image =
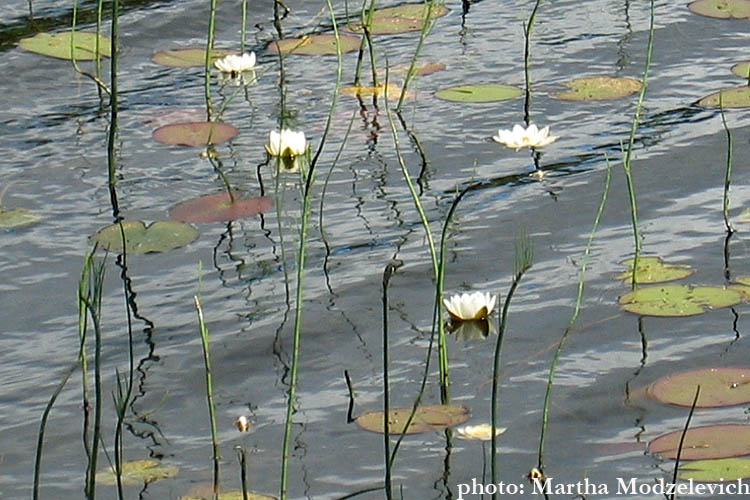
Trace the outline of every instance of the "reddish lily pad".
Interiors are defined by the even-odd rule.
[[[266,196],[251,198],[241,198],[239,193],[234,193],[235,197],[234,202],[226,191],[214,194],[207,195],[184,201],[172,207],[168,212],[171,218],[181,222],[190,223],[197,223],[227,221],[251,217],[264,212],[272,206],[272,197]]]
[[[734,481],[742,479],[750,478],[750,458],[729,458],[706,460],[699,460],[681,464],[678,475],[679,479],[703,482],[713,482]]]
[[[724,458],[742,456],[750,454],[750,425],[734,424],[724,424],[690,428],[686,431],[680,459],[689,460]],[[656,438],[649,443],[648,448],[651,453],[670,459],[676,459],[683,430],[678,430]]]
[[[448,13],[449,9],[442,5],[433,3],[430,11],[428,5],[420,3],[418,4],[405,4],[376,10],[373,14],[372,23],[369,30],[371,34],[375,35],[382,34],[393,34],[420,31],[424,28],[424,22],[429,11],[431,19],[442,17]],[[363,27],[361,17],[347,24],[346,30],[356,33],[363,33]]]
[[[638,80],[633,78],[602,76],[593,76],[589,77],[578,78],[562,83],[572,90],[554,94],[555,97],[566,100],[586,101],[616,99],[630,95],[640,90],[643,84]]]
[[[707,96],[698,101],[698,106],[709,107],[714,107],[733,108],[745,108],[750,107],[750,86],[745,86],[720,90],[720,91]]]
[[[474,102],[478,103],[499,101],[514,98],[520,96],[523,91],[519,88],[511,85],[496,83],[488,83],[484,84],[460,85],[442,89],[435,93],[435,97],[445,100],[457,102]]]
[[[96,43],[97,37],[96,33],[77,31],[66,31],[57,33],[39,33],[32,37],[20,40],[19,47],[31,52],[62,59],[91,60],[96,59]],[[99,34],[99,55],[110,57],[111,40],[107,37]],[[73,49],[71,52],[71,37],[73,41]]]
[[[405,431],[406,422],[412,411],[412,408],[397,408],[389,410],[389,434],[413,434],[445,429],[465,422],[469,417],[469,411],[465,407],[452,405],[426,405],[418,407],[413,419]],[[358,425],[366,430],[379,433],[384,433],[384,411],[374,411],[363,414],[355,420]]]
[[[648,316],[677,317],[701,314],[713,309],[732,306],[742,302],[743,297],[740,292],[726,287],[710,286],[667,285],[643,287],[620,296],[619,302],[623,309],[633,313]]]
[[[695,407],[701,408],[731,406],[750,402],[750,368],[729,367],[727,368],[703,368],[691,370],[667,376],[656,381],[648,387],[648,394],[653,398],[669,404],[688,407],[692,406],[697,386],[701,387],[700,395]]]
[[[239,132],[237,128],[229,124],[217,122],[187,122],[167,125],[160,127],[153,132],[153,138],[159,142],[167,144],[190,146],[205,146],[211,144],[219,144],[227,141],[235,137]]]
[[[688,7],[694,13],[708,17],[725,19],[732,18],[741,19],[746,18],[750,18],[750,0],[698,0],[689,4]]]
[[[205,48],[184,48],[180,49],[175,49],[159,51],[153,54],[152,61],[163,66],[174,67],[200,67],[205,65]],[[240,52],[235,50],[214,48],[211,52],[210,61],[211,64],[215,60],[231,54],[239,54]]]
[[[196,240],[200,233],[191,225],[176,221],[157,221],[147,226],[143,221],[123,221],[102,228],[93,235],[92,239],[103,249],[122,254],[123,249],[122,240],[122,233],[124,232],[126,249],[128,253],[139,253],[166,252],[186,245]]]
[[[666,264],[659,256],[641,256],[638,260],[638,268],[636,274],[636,283],[655,283],[677,280],[691,275],[694,271],[688,265],[682,265]],[[628,270],[615,276],[615,279],[622,280],[629,283],[632,281],[633,273],[633,265],[634,259],[628,259],[622,262],[630,268]]]
[[[746,62],[739,63],[735,65],[731,68],[731,71],[738,76],[750,80],[750,61]]]
[[[329,34],[316,34],[295,38],[289,38],[272,42],[267,48],[276,53],[300,55],[333,55],[337,54],[336,41],[335,35]],[[360,37],[342,34],[339,37],[340,48],[342,53],[350,52],[358,49],[361,43]]]
[[[152,459],[144,459],[122,463],[121,480],[124,485],[141,485],[168,478],[175,476],[178,472],[178,468],[174,466],[164,465],[160,461]],[[96,481],[109,485],[117,485],[117,480],[116,475],[112,467],[107,468],[96,473]]]

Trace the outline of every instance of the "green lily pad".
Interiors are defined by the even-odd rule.
[[[638,80],[633,78],[602,76],[592,76],[575,79],[561,83],[572,90],[553,94],[555,97],[566,100],[586,101],[616,99],[630,95],[640,90],[643,84]]]
[[[648,387],[647,394],[653,398],[669,404],[688,407],[692,406],[697,386],[701,387],[699,398],[695,407],[702,408],[732,406],[750,402],[750,368],[728,367],[726,368],[703,368],[691,370],[667,376],[656,381]]]
[[[389,410],[389,434],[413,434],[444,429],[465,422],[469,417],[469,411],[465,407],[452,405],[427,405],[418,407],[413,419],[405,431],[405,425],[413,408],[397,408]],[[384,411],[374,411],[363,414],[355,420],[360,427],[366,430],[379,433],[384,433]]]
[[[511,85],[495,83],[485,83],[487,84],[464,85],[460,85],[442,89],[435,93],[435,97],[445,100],[457,102],[491,102],[509,99],[517,97],[522,94],[522,89]]]
[[[41,216],[23,208],[7,209],[1,206],[0,207],[0,229],[12,229],[31,225],[36,223],[41,220]]]
[[[750,79],[750,61],[746,62],[739,63],[733,66],[730,70],[736,75],[746,79]]]
[[[750,0],[698,0],[689,4],[688,7],[691,11],[697,14],[709,17],[726,19],[731,18],[750,18]]]
[[[122,473],[121,478],[122,484],[129,485],[139,485],[151,483],[155,481],[172,477],[178,473],[178,467],[165,465],[157,460],[151,459],[145,459],[126,462],[122,464]],[[109,485],[117,485],[116,473],[112,467],[107,469],[97,472],[96,477],[97,482]]]
[[[641,256],[638,260],[638,267],[636,275],[636,283],[654,283],[672,281],[684,278],[690,275],[694,272],[689,266],[683,265],[665,264],[661,258],[657,256]],[[622,280],[628,283],[632,282],[633,272],[633,265],[634,259],[628,259],[622,262],[630,268],[626,271],[615,276],[615,279]]]
[[[678,473],[679,478],[685,480],[691,480],[701,482],[735,481],[741,479],[750,478],[750,458],[722,458],[724,459],[702,460],[694,461],[682,464]]]
[[[152,61],[163,66],[174,67],[200,67],[205,65],[205,48],[184,48],[180,49],[164,50],[156,52],[152,56]],[[220,49],[216,48],[211,51],[210,64],[215,60],[231,54],[239,54],[239,51],[228,49]]]
[[[96,58],[96,45],[97,35],[93,33],[77,31],[67,31],[56,33],[39,33],[32,37],[20,40],[19,47],[31,52],[62,59],[72,60],[74,56],[78,60],[92,60]],[[111,40],[107,37],[99,34],[99,52],[101,56],[110,57]],[[71,37],[75,43],[71,52]]]
[[[664,285],[662,286],[643,287],[628,293],[620,297],[619,302],[623,309],[636,314],[650,316],[673,317],[689,316],[703,313],[713,309],[732,306],[742,302],[742,293],[725,287],[711,286]]]
[[[181,222],[192,223],[227,221],[250,217],[264,212],[272,206],[272,197],[266,196],[251,198],[241,198],[239,193],[234,193],[235,198],[233,202],[227,192],[215,193],[184,201],[172,207],[168,212],[171,218]]]
[[[382,85],[378,87],[354,86],[341,88],[339,93],[346,95],[362,97],[370,97],[374,95],[378,96],[386,93],[386,85]],[[394,82],[389,82],[387,88],[387,94],[389,101],[394,101],[399,99],[403,88]],[[414,98],[414,93],[408,90],[407,90],[404,98]]]
[[[429,6],[422,3],[417,4],[405,4],[376,10],[373,14],[372,23],[370,27],[370,33],[374,35],[385,34],[393,34],[420,31],[423,29]],[[442,17],[448,13],[449,9],[442,5],[433,4],[430,14],[431,19]],[[363,33],[363,26],[360,16],[357,19],[350,22],[345,29],[355,33]]]
[[[200,233],[191,225],[176,221],[155,221],[147,227],[143,221],[123,221],[123,222],[106,226],[95,233],[91,238],[103,249],[122,254],[122,237],[120,224],[125,235],[126,249],[128,253],[166,252],[188,244],[196,240]]]
[[[686,431],[680,459],[689,460],[724,458],[741,456],[750,454],[750,425],[734,424],[724,424],[690,428]],[[648,446],[649,452],[670,459],[676,459],[683,430],[679,430],[658,437],[651,441]]]
[[[709,107],[720,107],[720,95],[721,97],[721,106],[724,108],[743,108],[750,107],[750,86],[736,87],[738,88],[725,89],[705,97],[698,101],[698,106]]]
[[[268,47],[269,50],[276,53],[300,55],[337,55],[335,35],[329,34],[315,34],[313,35],[308,35],[298,38],[288,38],[272,42]],[[350,52],[358,49],[361,43],[360,37],[341,34],[339,37],[340,48],[342,53]]]
[[[241,490],[232,490],[234,491],[220,492],[218,496],[218,500],[244,500],[243,493]],[[248,500],[277,500],[276,497],[250,492],[248,490],[247,495]],[[179,497],[179,500],[211,500],[212,496],[212,492],[199,496],[183,496]]]
[[[239,132],[237,128],[226,123],[214,122],[188,122],[167,125],[157,128],[153,133],[153,138],[157,141],[166,144],[189,146],[205,146],[211,144],[219,144],[227,141],[235,137]]]

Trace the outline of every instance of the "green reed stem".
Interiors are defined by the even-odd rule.
[[[206,326],[199,296],[194,297],[194,305],[196,309],[198,317],[202,346],[205,371],[206,393],[211,429],[213,460],[213,500],[218,500],[220,478],[220,455],[213,394],[212,371],[210,359],[210,352],[209,331]]]
[[[373,49],[369,30],[372,23],[374,14],[376,7],[376,0],[370,0],[370,4],[366,16],[365,13],[364,1],[363,4],[363,8],[360,16],[364,35],[359,49],[357,63],[355,71],[354,82],[354,86],[360,86],[361,82],[360,78],[365,46],[367,45],[370,51],[371,59],[371,65],[374,69],[375,65],[373,57]],[[373,68],[373,86],[377,86],[378,84],[376,76]]]
[[[392,500],[392,481],[391,477],[392,461],[390,449],[390,424],[389,420],[390,412],[389,387],[389,335],[388,310],[389,306],[388,299],[388,289],[392,275],[401,263],[390,262],[386,267],[383,274],[382,290],[383,318],[383,394],[383,411],[384,417],[383,421],[384,429],[385,483],[386,500]]]
[[[496,434],[498,414],[497,404],[499,392],[500,364],[503,340],[507,324],[508,313],[511,301],[520,282],[526,271],[531,268],[533,259],[533,245],[527,233],[523,232],[517,236],[515,244],[514,273],[513,279],[503,305],[502,312],[499,317],[498,336],[494,350],[493,373],[491,401],[491,482],[497,485],[497,438]],[[493,499],[497,498],[495,493]]]
[[[118,90],[117,67],[118,59],[119,27],[118,21],[119,15],[119,0],[112,0],[111,40],[110,75],[110,122],[107,147],[108,169],[108,184],[111,204],[113,211],[113,216],[115,220],[119,220],[120,216],[119,207],[116,189],[116,171],[117,167],[116,146],[118,127]]]
[[[727,139],[727,157],[725,174],[723,198],[723,216],[727,233],[730,234],[734,233],[734,229],[729,218],[730,198],[730,189],[733,159],[733,141],[731,132],[727,124],[723,104],[722,95],[720,92],[719,97],[719,104],[723,127],[726,133]]]
[[[611,177],[611,170],[608,162],[607,173],[603,193],[596,215],[584,252],[579,275],[577,295],[573,313],[555,351],[549,372],[542,413],[542,421],[538,452],[538,469],[544,472],[544,463],[545,445],[547,433],[552,392],[557,365],[564,345],[579,315],[584,291],[585,275],[594,238],[599,226],[609,192]]]
[[[531,89],[530,66],[531,51],[530,48],[531,33],[539,7],[543,0],[537,0],[527,23],[524,27],[524,65],[525,87],[524,118],[526,125],[528,126],[530,122],[531,102]]]
[[[81,69],[77,61],[75,54],[75,35],[77,24],[77,9],[78,5],[77,0],[75,0],[73,7],[71,33],[70,42],[71,62],[76,72],[91,79],[97,86],[101,90],[110,95],[110,91],[106,84],[102,81],[98,74],[96,75],[92,74]],[[97,48],[97,56],[99,55],[98,46],[99,43],[98,36],[99,31],[97,29],[97,42],[96,40]]]
[[[240,464],[240,473],[241,485],[243,500],[249,500],[249,484],[247,478],[247,457],[245,448],[241,446],[237,446],[236,449],[238,457]]]
[[[240,50],[243,54],[245,52],[246,36],[247,11],[247,0],[242,0],[241,13],[241,33]]]
[[[208,121],[212,121],[213,116],[211,94],[211,75],[210,71],[215,38],[215,24],[217,0],[210,0],[210,8],[206,47],[204,63],[204,91],[206,107],[207,119]]]
[[[410,65],[406,76],[396,108],[396,114],[401,111],[406,95],[408,87],[415,75],[416,71],[416,66],[424,41],[434,25],[435,21],[432,16],[433,9],[434,5],[442,5],[442,1],[430,0],[425,0],[427,8],[425,15],[423,18],[423,24],[418,42],[414,54],[411,59]]]

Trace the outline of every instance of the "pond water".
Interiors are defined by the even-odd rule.
[[[477,180],[484,184],[461,200],[449,236],[445,291],[482,290],[505,295],[512,280],[516,235],[525,229],[534,243],[534,259],[512,302],[502,357],[499,468],[502,482],[521,484],[536,460],[543,401],[552,354],[573,312],[582,256],[603,191],[608,156],[613,168],[611,187],[586,274],[582,312],[560,357],[551,408],[545,472],[563,484],[590,479],[615,493],[618,477],[646,483],[670,476],[673,465],[645,452],[647,441],[682,427],[689,411],[634,396],[638,389],[666,374],[694,367],[742,365],[747,359],[746,305],[688,318],[642,318],[620,310],[616,299],[630,288],[614,278],[634,251],[628,197],[621,161],[638,95],[610,101],[572,102],[553,98],[563,80],[595,74],[642,78],[648,38],[649,2],[604,0],[543,2],[532,35],[532,122],[551,127],[558,140],[541,151],[539,177],[528,149],[517,152],[489,140],[498,130],[524,121],[524,97],[479,105],[436,100],[434,91],[455,84],[493,82],[524,86],[523,28],[534,2],[474,2],[463,16],[461,2],[448,0],[449,13],[437,21],[424,46],[421,60],[445,63],[447,70],[417,78],[402,117],[424,151],[425,163],[402,126],[397,124],[401,148],[434,232],[438,234],[457,189]],[[239,136],[216,149],[231,183],[253,196],[273,194],[276,207],[263,215],[229,223],[200,224],[200,240],[166,254],[128,255],[126,269],[115,255],[108,255],[102,310],[103,350],[103,445],[112,450],[116,417],[110,395],[128,366],[128,320],[124,287],[136,311],[131,317],[136,368],[134,398],[128,412],[123,456],[127,460],[155,457],[181,469],[177,477],[126,490],[128,498],[179,498],[196,485],[211,482],[211,445],[200,338],[192,299],[199,289],[210,336],[224,487],[240,488],[235,446],[248,449],[250,483],[254,490],[277,495],[295,307],[294,299],[300,204],[299,176],[284,174],[277,179],[265,161],[264,142],[280,117],[278,57],[264,48],[274,38],[273,1],[250,1],[247,45],[258,54],[261,78],[229,103],[223,119],[239,128]],[[341,95],[316,179],[305,277],[298,411],[294,418],[289,498],[335,498],[383,484],[382,436],[347,423],[347,369],[356,393],[355,415],[382,407],[382,271],[391,258],[404,261],[390,283],[391,401],[393,406],[411,406],[418,391],[430,335],[434,286],[424,231],[400,169],[385,107]],[[92,233],[113,221],[107,181],[107,114],[91,81],[75,73],[68,62],[21,51],[16,42],[41,30],[66,28],[72,7],[52,0],[33,2],[35,21],[29,21],[27,0],[6,0],[0,17],[2,126],[0,185],[12,184],[2,200],[6,207],[24,207],[43,216],[37,225],[0,232],[0,345],[1,413],[0,498],[28,498],[32,490],[34,455],[42,410],[78,351],[77,284]],[[719,111],[694,105],[704,95],[743,84],[729,69],[748,55],[748,20],[717,20],[691,14],[685,2],[657,1],[653,63],[632,162],[644,251],[696,269],[689,283],[725,284],[725,233],[721,210],[727,142]],[[121,17],[119,169],[118,191],[121,213],[129,220],[165,220],[169,207],[183,200],[220,191],[223,184],[199,149],[162,145],[150,136],[166,112],[204,107],[202,68],[166,68],[150,61],[155,50],[203,45],[208,17],[208,1],[184,0],[125,4]],[[448,448],[444,432],[407,437],[395,463],[394,482],[406,498],[456,498],[459,484],[482,479],[483,451],[481,442],[454,440]],[[80,372],[75,373],[52,411],[43,449],[42,498],[82,498],[85,463]],[[316,147],[322,135],[335,83],[336,57],[291,56],[286,59],[287,111]],[[470,408],[472,425],[489,421],[494,334],[485,340],[449,338],[452,401]],[[733,137],[732,214],[738,230],[728,243],[731,277],[750,275],[747,230],[738,216],[749,203],[750,114],[745,108],[725,111]],[[284,35],[297,37],[329,22],[325,2],[289,0]],[[418,33],[374,37],[378,64],[408,64],[416,46]],[[240,1],[219,2],[217,47],[239,47]],[[745,406],[696,411],[691,425],[748,422]],[[329,180],[320,214],[322,185],[353,118],[353,127]],[[424,401],[439,403],[437,375],[431,372]],[[344,82],[351,83],[357,52],[344,55]],[[254,422],[250,433],[239,433],[233,424],[240,414]],[[214,101],[221,102],[236,89],[214,85]],[[98,498],[117,498],[114,487],[99,486]],[[663,498],[624,494],[617,498]],[[380,490],[359,497],[382,498]]]

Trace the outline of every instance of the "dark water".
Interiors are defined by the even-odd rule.
[[[409,169],[415,178],[421,174],[421,199],[437,235],[457,188],[475,179],[485,183],[460,203],[449,239],[446,290],[500,291],[504,297],[513,271],[515,237],[524,228],[534,241],[534,261],[512,304],[504,345],[500,425],[509,428],[501,438],[500,479],[517,485],[536,462],[541,410],[552,353],[573,311],[581,258],[603,190],[607,154],[612,162],[612,185],[587,272],[582,313],[559,361],[547,444],[547,474],[571,484],[586,477],[609,486],[611,498],[619,476],[649,482],[671,473],[672,466],[644,453],[646,442],[685,423],[687,411],[630,396],[664,374],[697,366],[740,366],[747,359],[745,305],[686,319],[637,318],[618,309],[617,297],[628,289],[612,278],[634,247],[619,144],[627,140],[636,97],[583,104],[552,99],[559,82],[596,73],[641,78],[648,38],[647,2],[543,2],[533,31],[531,119],[561,138],[543,150],[540,162],[547,174],[540,181],[528,152],[504,148],[488,138],[523,120],[523,98],[488,105],[451,104],[433,97],[434,90],[459,83],[492,81],[523,85],[523,27],[531,2],[477,2],[463,18],[460,2],[446,2],[452,12],[440,19],[425,44],[421,59],[446,63],[447,70],[415,80],[416,96],[403,115],[429,160],[425,167],[412,142],[399,126],[399,140]],[[298,178],[285,176],[276,209],[260,217],[230,223],[202,224],[200,241],[168,254],[129,256],[126,272],[138,314],[132,317],[136,361],[135,399],[127,420],[124,459],[157,457],[181,469],[175,479],[149,484],[141,498],[177,498],[191,487],[211,480],[210,444],[201,350],[192,298],[200,287],[211,337],[223,477],[228,488],[239,488],[239,471],[233,447],[246,446],[253,490],[277,493],[295,301],[295,253],[300,219]],[[342,372],[349,370],[357,396],[355,414],[382,407],[380,286],[383,268],[392,257],[405,261],[391,282],[392,405],[411,405],[419,386],[431,325],[433,287],[426,238],[400,170],[385,110],[342,95],[331,134],[319,165],[305,286],[298,411],[291,459],[290,498],[336,498],[382,482],[382,437],[346,423],[348,393]],[[76,359],[77,333],[76,289],[90,234],[113,220],[106,187],[106,114],[90,81],[75,74],[67,62],[42,57],[15,48],[16,29],[32,31],[26,1],[11,0],[0,16],[6,46],[0,61],[0,184],[14,182],[2,202],[43,216],[39,225],[0,233],[0,498],[29,498],[40,413],[66,368]],[[750,28],[745,20],[712,20],[690,14],[683,2],[657,2],[654,57],[633,166],[644,250],[697,269],[690,283],[720,284],[724,282],[724,230],[721,213],[726,141],[718,112],[693,106],[701,96],[742,83],[728,68],[747,57]],[[200,108],[204,103],[201,70],[163,68],[149,61],[154,50],[204,44],[208,2],[154,2],[124,11],[122,21],[119,207],[127,218],[150,221],[166,217],[168,208],[179,201],[219,190],[217,175],[197,149],[162,146],[151,139],[154,117],[175,108]],[[247,38],[264,72],[260,80],[228,105],[225,120],[241,129],[237,138],[217,148],[232,184],[259,195],[258,165],[265,159],[263,144],[279,113],[277,58],[263,49],[274,36],[272,2],[251,2]],[[448,460],[442,432],[406,438],[395,466],[395,482],[407,498],[450,498],[459,484],[482,478],[482,444],[454,439]],[[84,464],[80,375],[77,372],[61,394],[49,421],[42,474],[42,498],[81,499]],[[288,57],[287,105],[296,115],[295,126],[318,144],[330,106],[336,59]],[[127,315],[117,258],[109,255],[103,301],[104,444],[111,450],[115,415],[110,399],[116,371],[127,371]],[[450,341],[452,394],[454,402],[471,408],[471,424],[488,422],[493,340]],[[727,122],[735,137],[731,214],[737,215],[747,206],[750,116],[745,110],[727,110]],[[288,36],[327,22],[325,2],[287,2],[292,11],[283,23]],[[408,63],[417,41],[417,34],[376,37],[378,63]],[[217,46],[237,47],[240,2],[222,2],[217,23]],[[732,277],[750,274],[744,225],[729,243]],[[748,420],[744,407],[697,411],[692,425]],[[63,28],[70,8],[57,2],[34,2],[35,15]],[[321,186],[354,115],[353,128],[341,158],[332,170],[319,223]],[[254,422],[253,432],[240,435],[233,425],[245,413]],[[350,81],[357,55],[344,56],[344,79]],[[265,189],[274,189],[269,166],[259,168]],[[425,400],[440,400],[433,375]],[[102,486],[99,498],[115,498],[114,489]]]

